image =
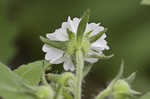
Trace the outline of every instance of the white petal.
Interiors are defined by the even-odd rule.
[[[91,49],[88,53],[89,57],[91,55],[96,55],[100,56],[102,53],[102,51],[96,52],[92,50]],[[95,63],[100,59],[96,58],[85,58],[85,61],[92,63]]]
[[[98,26],[100,25],[95,23],[91,23],[87,25],[85,33],[89,32],[90,31],[94,31],[88,36],[90,37],[95,35],[100,32],[104,30],[104,27],[100,26]]]
[[[108,44],[107,46],[107,41],[105,40],[106,36],[106,34],[103,34],[101,38],[100,38],[95,42],[91,44],[91,49],[93,49],[99,51],[108,50],[109,48]]]
[[[55,63],[56,64],[60,63],[60,61],[55,61],[61,58],[63,55],[64,52],[63,51],[56,48],[53,48],[53,47],[46,45],[43,46],[43,50],[45,50],[45,52],[47,52],[45,58],[46,60],[50,61],[53,64]],[[53,62],[54,62],[54,63]]]
[[[91,50],[88,52],[89,57],[91,55],[98,55],[98,56],[102,55],[102,51],[96,51],[98,52]]]
[[[43,51],[46,52],[48,51],[48,47],[45,43],[42,48]]]
[[[95,35],[104,30],[104,27],[100,26],[98,27],[89,35],[90,37]]]
[[[85,61],[92,63],[95,63],[99,60],[96,58],[86,58]]]
[[[47,34],[47,38],[49,38],[51,40],[61,41],[65,41],[68,40],[68,36],[66,30],[67,29],[59,28],[61,29],[57,29],[54,33],[51,33]]]
[[[69,23],[71,28],[69,29],[73,32],[76,33],[77,31],[77,29],[81,19],[77,18],[74,18],[72,21],[70,17],[68,17],[68,23]]]
[[[72,21],[70,17],[68,17],[68,21],[67,22],[63,22],[61,28],[57,29],[54,33],[51,33],[47,34],[47,37],[51,40],[61,41],[65,41],[68,40],[68,35],[66,30],[68,29],[75,33],[77,32],[77,30],[80,20],[79,18],[74,18]]]
[[[91,23],[87,25],[85,32],[90,32],[88,31],[94,30],[99,26],[97,25],[99,24]]]
[[[69,70],[74,71],[74,65],[72,61],[70,56],[66,54],[65,53],[64,60],[64,65],[63,65],[65,70],[68,71]]]
[[[96,52],[92,50],[89,50],[88,54],[89,56],[92,55],[96,55],[100,56],[102,53],[102,51]],[[85,58],[85,61],[92,63],[96,63],[98,60],[98,58]]]
[[[71,28],[70,24],[68,23],[70,22],[63,22],[61,28],[64,28],[62,29],[66,30],[68,29],[72,31]],[[68,32],[66,31],[65,31],[66,33]]]
[[[59,58],[50,62],[53,64],[59,64],[64,62],[64,58],[62,57]]]

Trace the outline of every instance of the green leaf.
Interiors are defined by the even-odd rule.
[[[150,92],[148,92],[148,93],[139,98],[140,99],[150,99]]]
[[[24,78],[26,80],[32,85],[36,85],[35,86],[39,84],[41,76],[42,76],[43,66],[43,65],[47,66],[50,64],[48,62],[42,61],[37,61],[26,65],[22,65],[17,69],[14,71],[16,73],[20,76]]]
[[[150,0],[142,0],[141,4],[148,5],[150,5]]]
[[[89,19],[90,11],[91,10],[87,10],[83,15],[83,16],[79,24],[77,31],[77,42],[80,43],[82,42],[82,40],[86,27],[87,24]]]
[[[106,27],[104,30],[95,35],[91,37],[90,38],[90,42],[92,43],[99,39],[108,29]]]
[[[50,40],[41,36],[40,37],[41,41],[46,44],[51,46],[62,50],[66,50],[67,49],[68,41],[56,41]]]
[[[34,97],[35,88],[29,85],[29,83],[19,76],[13,72],[6,66],[4,64],[0,63],[0,96],[4,99],[36,99],[35,95]]]

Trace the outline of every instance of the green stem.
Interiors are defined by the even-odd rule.
[[[46,68],[45,63],[43,60],[43,64],[42,77],[42,81],[43,85],[48,85],[48,83],[45,77],[45,72]]]
[[[65,88],[65,85],[69,79],[75,80],[74,79],[74,75],[72,73],[66,72],[67,73],[63,73],[58,81],[58,85],[59,83],[57,90],[56,91],[56,95],[55,93],[54,99],[60,99],[60,97],[62,93]]]
[[[104,99],[104,97],[108,96],[110,94],[110,90],[108,89],[107,89],[103,91],[94,99]]]
[[[60,97],[60,95],[63,89],[63,85],[59,84],[61,85],[58,85],[58,87],[56,91],[56,93],[53,99],[59,99]]]
[[[76,56],[77,69],[76,74],[76,80],[75,93],[75,99],[81,99],[81,95],[82,89],[81,91],[82,85],[82,76],[83,68],[82,70],[83,66],[83,62],[82,55],[82,51],[79,49],[78,51],[77,49]]]

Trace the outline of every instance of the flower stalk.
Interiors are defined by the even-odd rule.
[[[101,92],[95,99],[103,99],[107,96],[110,95],[110,90],[105,90]]]
[[[82,85],[82,77],[83,69],[84,65],[83,67],[84,63],[83,65],[83,59],[81,58],[83,58],[81,49],[78,49],[76,52],[76,61],[77,65],[76,76],[76,80],[75,93],[75,99],[81,99],[81,95],[82,89],[81,91]]]

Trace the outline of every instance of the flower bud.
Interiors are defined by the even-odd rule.
[[[130,87],[128,83],[126,81],[122,80],[118,80],[114,86],[113,90],[115,91],[113,92],[120,93],[120,92],[123,93],[129,94],[130,92]]]
[[[139,92],[135,91],[132,89],[131,88],[130,84],[134,79],[136,75],[136,73],[132,73],[128,78],[124,79],[122,79],[124,68],[124,63],[122,60],[121,67],[118,74],[115,78],[104,91],[100,92],[101,93],[97,95],[96,99],[109,99],[108,97],[110,97],[110,99],[127,99],[131,99],[133,96],[141,94]]]
[[[129,85],[126,81],[122,80],[118,80],[114,86],[113,91],[113,93],[114,99],[125,99],[130,96],[131,93],[130,92],[131,89]]]
[[[40,86],[38,89],[38,90],[36,94],[37,95],[39,99],[52,99],[54,95],[54,93],[51,87],[49,86]]]

